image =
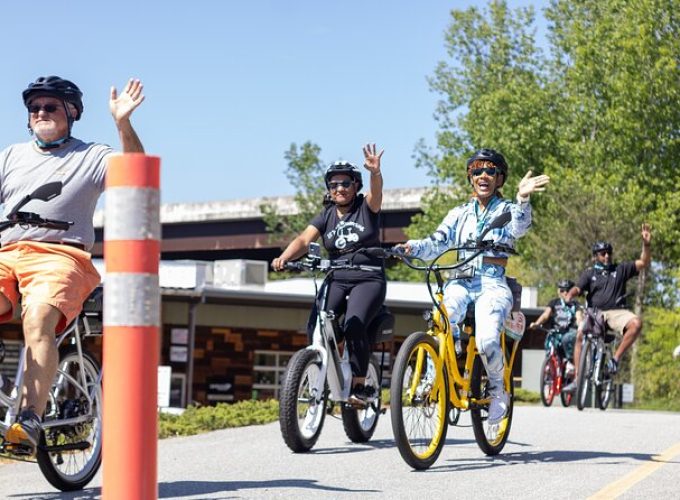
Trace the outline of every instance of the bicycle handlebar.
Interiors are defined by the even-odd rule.
[[[330,259],[308,258],[307,259],[293,262],[288,262],[284,264],[284,269],[292,271],[302,272],[303,271],[319,271],[328,273],[329,272],[340,270],[353,270],[374,271],[378,271],[382,269],[381,267],[368,265],[353,264],[350,259],[338,259],[334,260]]]
[[[71,221],[63,221],[44,218],[37,214],[32,212],[16,212],[11,214],[9,219],[0,222],[0,232],[5,230],[15,225],[24,225],[47,228],[49,229],[66,230],[75,223]]]

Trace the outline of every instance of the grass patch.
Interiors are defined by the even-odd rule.
[[[540,393],[535,391],[531,391],[521,388],[514,388],[514,402],[532,403],[536,403],[540,402]]]
[[[660,398],[656,399],[648,399],[640,401],[637,401],[633,404],[624,404],[624,408],[628,408],[640,410],[669,411],[680,412],[680,400],[672,400]]]

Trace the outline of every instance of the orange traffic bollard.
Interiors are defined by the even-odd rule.
[[[102,497],[106,500],[144,500],[157,498],[157,369],[159,362],[160,297],[158,275],[160,251],[160,158],[138,153],[111,156],[106,179],[106,201],[104,231],[105,278],[103,363],[104,367],[103,394],[103,478]]]

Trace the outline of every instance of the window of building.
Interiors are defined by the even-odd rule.
[[[286,352],[262,350],[255,351],[254,366],[253,399],[278,399],[280,388],[287,365],[294,352]]]

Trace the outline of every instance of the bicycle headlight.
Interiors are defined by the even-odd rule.
[[[434,326],[434,322],[433,313],[431,309],[428,309],[423,312],[422,316],[425,321],[426,321],[428,329],[432,329]]]

